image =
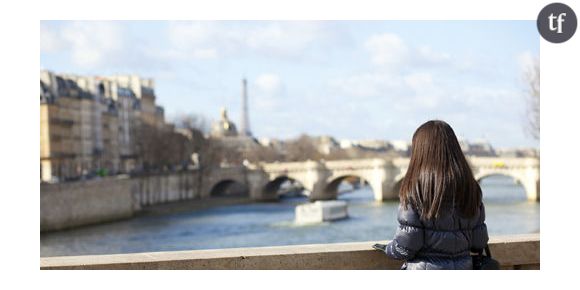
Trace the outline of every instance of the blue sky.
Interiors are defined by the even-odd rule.
[[[165,107],[167,120],[183,113],[201,114],[210,121],[218,118],[220,107],[226,107],[232,120],[239,122],[241,106],[241,78],[246,77],[249,83],[250,121],[253,133],[258,137],[292,138],[302,133],[314,135],[331,135],[337,138],[409,140],[417,126],[430,119],[443,119],[450,123],[458,135],[469,140],[486,139],[496,147],[540,145],[524,132],[525,108],[525,87],[522,77],[523,71],[539,53],[539,38],[534,21],[320,21],[308,22],[286,21],[203,21],[199,22],[153,21],[110,21],[104,22],[40,21],[40,52],[41,68],[60,73],[72,73],[86,75],[134,74],[155,79],[157,102]]]

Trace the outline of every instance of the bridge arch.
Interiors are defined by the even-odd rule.
[[[478,183],[487,178],[495,176],[503,176],[512,178],[515,181],[520,184],[523,184],[523,178],[519,175],[507,172],[487,172],[484,174],[480,174],[476,176],[475,177],[475,178]]]
[[[284,184],[290,183],[299,184],[299,188],[290,188],[290,190],[299,190],[297,189],[305,190],[304,184],[298,180],[294,178],[290,177],[286,175],[281,175],[272,179],[265,184],[262,190],[265,199],[279,199],[282,194],[280,192]]]
[[[486,172],[488,173],[477,175],[475,178],[477,182],[478,182],[481,186],[483,181],[489,178],[496,177],[503,177],[511,179],[514,182],[520,187],[523,192],[524,198],[527,198],[528,196],[527,188],[525,186],[525,178],[516,174],[508,172]],[[486,192],[483,192],[483,198],[486,198]],[[512,193],[509,194],[512,195]]]
[[[249,188],[245,183],[235,179],[223,179],[213,184],[210,188],[210,197],[249,197]]]
[[[332,197],[334,199],[338,198],[339,192],[339,187],[341,183],[346,182],[353,184],[353,188],[357,188],[355,184],[359,183],[363,183],[369,185],[374,195],[375,189],[372,185],[367,178],[359,174],[355,174],[349,173],[351,174],[346,174],[338,176],[331,177],[330,181],[327,184],[324,189],[324,196]]]
[[[494,176],[503,176],[512,178],[516,183],[523,187],[526,196],[528,200],[539,201],[539,179],[534,178],[526,175],[525,172],[520,172],[516,170],[503,170],[499,169],[497,170],[487,170],[484,172],[479,173],[474,176],[477,182],[481,184],[481,181],[487,178]]]

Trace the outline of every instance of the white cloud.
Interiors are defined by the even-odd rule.
[[[161,68],[169,66],[177,61],[217,59],[228,57],[252,56],[295,60],[304,57],[313,50],[328,48],[333,41],[342,41],[344,36],[339,33],[331,23],[320,21],[305,22],[301,21],[244,21],[240,22],[222,21],[179,21],[169,22],[166,31],[154,40],[141,36],[127,33],[125,23],[113,21],[68,21],[60,22],[42,21],[40,28],[40,36],[41,52],[62,53],[69,57],[71,62],[80,68],[97,69],[121,69],[138,67]]]
[[[330,81],[330,86],[340,94],[359,98],[368,97],[394,100],[387,104],[394,109],[407,112],[415,111],[432,110],[441,107],[446,98],[453,90],[446,87],[442,82],[437,82],[434,78],[446,73],[447,77],[439,77],[445,79],[453,74],[458,74],[458,68],[463,66],[456,65],[450,54],[438,51],[426,45],[416,47],[409,45],[397,34],[389,33],[370,35],[364,43],[364,47],[369,54],[369,58],[375,66],[366,71]]]
[[[244,44],[248,47],[259,51],[273,53],[279,55],[294,55],[302,53],[304,49],[313,44],[319,40],[324,39],[325,30],[323,24],[319,22],[273,22],[273,23],[258,26],[252,29],[247,33],[247,37]]]
[[[357,132],[357,126],[363,123],[367,132],[372,132],[377,136],[402,138],[401,132],[412,132],[421,123],[430,119],[441,119],[449,121],[460,132],[466,132],[469,138],[478,137],[474,132],[484,133],[501,130],[508,127],[519,129],[517,111],[522,105],[515,90],[509,86],[479,85],[449,82],[447,72],[433,73],[418,70],[407,74],[371,72],[356,74],[331,81],[328,89],[333,98],[332,109],[343,115],[336,120],[361,120],[356,124],[336,122],[342,130],[336,130],[334,126],[325,125],[324,129],[338,135],[342,131]],[[321,114],[328,117],[331,113],[321,110]]]
[[[383,107],[391,114],[403,117],[412,115],[421,116],[425,115],[429,116],[434,112],[438,112],[444,115],[454,112],[477,112],[487,117],[496,114],[512,111],[516,108],[522,106],[519,93],[508,87],[488,84],[487,86],[452,82],[453,76],[449,71],[456,68],[449,68],[445,70],[439,70],[432,72],[417,70],[408,73],[396,72],[370,71],[338,78],[331,80],[327,83],[328,94],[341,99],[340,103],[348,104],[348,107],[362,107],[359,103],[372,102],[374,107]],[[454,72],[458,74],[462,72]]]
[[[391,33],[384,33],[370,36],[364,44],[364,48],[369,52],[372,63],[380,67],[393,69],[401,69],[439,65],[449,65],[453,64],[452,56],[447,53],[439,52],[426,45],[416,47],[408,45],[402,38],[395,34]]]
[[[337,95],[354,97],[359,98],[364,98],[385,96],[389,96],[395,87],[397,87],[400,83],[400,77],[382,72],[366,72],[364,73],[356,74],[331,80],[328,83],[333,93]]]
[[[87,67],[91,67],[98,66],[105,62],[113,60],[119,53],[123,52],[124,44],[121,34],[120,28],[112,22],[75,22],[71,25],[65,27],[62,31],[62,37],[65,42],[71,46],[73,61],[80,66]]]
[[[537,62],[539,65],[539,58],[538,56],[534,56],[530,51],[524,51],[517,56],[518,63],[522,71],[526,72],[532,69]]]
[[[265,74],[262,74],[257,77],[255,82],[259,90],[266,93],[271,94],[272,94],[280,90],[282,86],[282,84],[279,76],[275,74],[269,73]]]
[[[306,48],[313,45],[320,45],[321,41],[332,39],[335,34],[328,24],[321,22],[247,22],[235,23],[224,21],[212,22],[208,21],[190,22],[177,21],[171,22],[168,28],[169,40],[172,48],[177,51],[173,54],[195,58],[218,57],[248,53],[256,53],[262,56],[291,57],[301,56]],[[203,50],[207,53],[199,53]]]
[[[218,57],[218,54],[216,50],[214,49],[209,48],[207,49],[198,49],[193,52],[193,56],[196,58],[201,59],[213,59]]]
[[[114,22],[109,22],[83,21],[81,22],[67,22],[60,25],[48,25],[48,23],[41,23],[41,51],[48,52],[54,52],[60,50],[68,51],[74,64],[84,68],[102,67],[120,60],[120,54],[125,53],[125,42],[122,36],[121,28]]]
[[[328,85],[331,93],[345,98],[354,103],[363,101],[382,102],[386,104],[391,108],[404,111],[410,111],[425,108],[432,109],[439,105],[443,93],[438,84],[434,82],[432,74],[425,72],[415,72],[407,74],[394,73],[390,72],[377,72],[376,71],[352,75],[350,76],[329,81]]]
[[[167,36],[169,40],[170,47],[169,52],[166,56],[181,59],[193,58],[202,59],[206,59],[217,58],[219,54],[218,47],[223,47],[223,43],[228,41],[222,40],[225,36],[219,29],[218,25],[214,22],[179,22],[170,22],[168,29]]]
[[[379,65],[392,65],[402,63],[406,61],[409,53],[408,48],[401,38],[395,34],[387,33],[377,35],[373,35],[365,42],[364,46],[371,54],[372,63]]]
[[[220,36],[215,35],[217,28],[216,22],[185,22],[179,21],[177,22],[171,22],[169,26],[168,35],[170,41],[174,44],[180,47],[185,48],[192,46],[194,47],[205,43]]]
[[[444,90],[434,83],[432,75],[429,73],[421,72],[410,74],[404,77],[404,82],[407,88],[411,91],[410,99],[412,106],[421,108],[421,107],[433,109],[438,106],[441,102],[443,91]]]
[[[427,88],[431,88],[433,85],[433,79],[431,74],[422,72],[418,72],[420,73],[415,73],[405,76],[404,80],[406,84],[412,88],[412,89],[417,91],[426,89]]]
[[[62,40],[59,39],[58,34],[47,26],[45,22],[41,22],[40,27],[40,52],[54,52],[61,48]]]
[[[291,100],[282,97],[285,93],[284,85],[281,79],[277,74],[271,73],[265,73],[258,76],[253,83],[255,90],[250,92],[250,98],[253,102],[253,105],[259,110],[273,111],[274,110],[278,111],[282,110],[291,103]]]
[[[436,64],[439,63],[443,63],[451,60],[451,56],[448,54],[435,51],[430,47],[428,46],[422,46],[417,49],[417,55],[419,60],[428,63]]]

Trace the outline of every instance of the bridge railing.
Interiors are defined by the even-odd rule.
[[[337,160],[325,161],[325,165],[330,169],[335,168],[340,168],[349,167],[358,168],[356,167],[382,166],[386,165],[391,160],[382,158],[373,158],[369,159],[363,159],[341,160]]]
[[[486,157],[470,156],[466,157],[473,166],[484,167],[492,167],[503,166],[512,168],[516,167],[535,167],[539,166],[539,159],[534,157]]]
[[[267,171],[275,171],[288,170],[290,171],[303,170],[308,167],[324,166],[330,169],[334,168],[351,167],[355,168],[362,167],[385,165],[390,162],[396,167],[404,169],[408,167],[410,159],[407,157],[397,157],[393,158],[381,158],[359,159],[338,160],[320,161],[286,162],[260,163],[257,165]],[[476,167],[497,167],[499,164],[509,168],[520,167],[539,167],[539,159],[535,157],[489,157],[467,156],[467,158],[472,165]]]
[[[389,258],[383,253],[370,248],[375,241],[364,242],[284,246],[272,247],[185,251],[83,256],[40,258],[40,269],[241,269],[370,269],[400,269],[401,262]],[[502,269],[540,269],[540,239],[539,234],[527,234],[525,235],[499,236],[491,238],[489,244],[493,257],[499,261]]]
[[[309,160],[308,161],[296,162],[284,162],[262,163],[258,163],[259,167],[268,172],[292,171],[302,171],[308,168],[314,168],[322,166],[321,162]]]

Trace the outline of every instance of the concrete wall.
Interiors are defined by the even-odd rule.
[[[105,178],[98,180],[81,181],[72,183],[48,184],[41,184],[40,189],[40,227],[41,231],[59,230],[84,225],[93,224],[117,220],[127,218],[132,216],[135,210],[133,198],[131,193],[132,181],[127,178]]]
[[[237,269],[376,269],[399,269],[403,262],[390,259],[382,252],[371,249],[374,241],[364,242],[332,244],[301,245],[273,247],[186,251],[142,253],[109,255],[55,257],[40,258],[40,269]],[[499,261],[503,269],[540,269],[540,237],[538,233],[528,235],[500,236],[491,238],[489,243],[492,256]]]
[[[176,173],[142,176],[130,178],[108,177],[103,179],[53,184],[41,184],[40,191],[40,223],[41,231],[49,231],[60,230],[87,225],[113,221],[131,217],[145,206],[175,201],[199,198],[199,181],[197,173],[189,171]]]

